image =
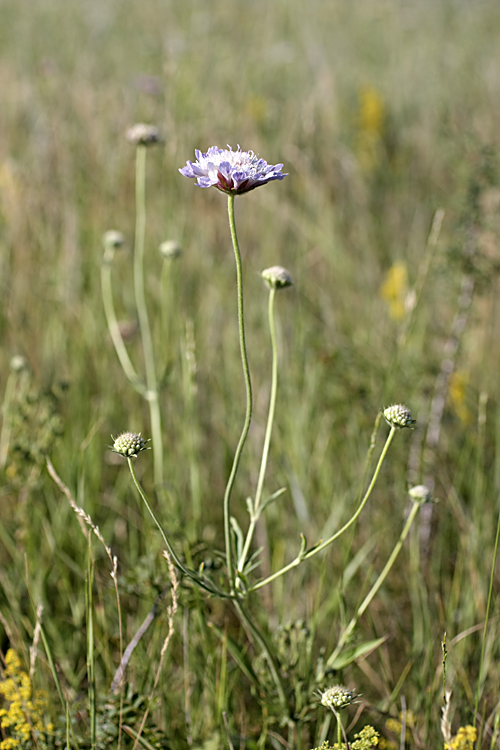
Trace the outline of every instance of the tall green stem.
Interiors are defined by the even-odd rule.
[[[327,661],[327,665],[331,666],[352,633],[359,619],[366,610],[375,596],[391,569],[399,553],[420,508],[421,503],[414,501],[411,510],[404,527],[396,544],[387,562],[375,583],[359,607],[343,633],[334,651]]]
[[[275,413],[278,378],[278,357],[276,331],[274,312],[274,305],[276,293],[276,288],[271,288],[269,296],[268,315],[272,349],[272,370],[271,389],[267,423],[260,468],[255,497],[254,501],[248,530],[244,546],[238,562],[238,571],[241,572],[244,568],[252,540],[256,525],[260,515],[263,489],[269,454],[272,431]]]
[[[117,355],[123,370],[127,378],[136,391],[145,398],[146,396],[146,388],[136,371],[130,359],[122,338],[114,307],[112,291],[111,276],[111,267],[115,251],[111,248],[106,248],[101,267],[101,289],[104,309],[109,332]]]
[[[339,530],[324,542],[319,543],[307,551],[304,548],[304,538],[302,547],[296,558],[290,563],[281,569],[265,579],[258,582],[248,589],[248,593],[260,589],[283,575],[298,565],[305,560],[309,559],[324,549],[344,533],[358,518],[366,504],[371,494],[379,474],[382,465],[397,428],[392,426],[381,454],[371,481],[369,486],[361,502],[356,511],[349,521]]]
[[[152,339],[147,309],[144,280],[144,259],[146,216],[146,145],[138,144],[136,151],[136,182],[135,186],[136,214],[134,254],[134,289],[142,343],[144,355],[147,387],[146,399],[149,405],[154,464],[154,481],[157,492],[163,486],[163,447],[159,399]]]
[[[247,630],[258,644],[265,656],[279,697],[280,702],[283,708],[287,708],[287,701],[286,694],[279,668],[273,655],[270,647],[265,637],[252,620],[240,600],[234,598],[233,602],[236,610],[242,622]]]
[[[244,425],[234,456],[233,463],[224,494],[224,528],[226,555],[226,562],[231,593],[234,593],[234,584],[235,580],[233,556],[233,546],[231,533],[230,506],[231,495],[238,469],[241,456],[250,426],[252,413],[252,392],[249,368],[246,348],[244,322],[242,268],[241,257],[236,230],[234,212],[234,195],[228,195],[228,213],[231,236],[236,264],[237,282],[237,303],[240,349],[246,394],[246,409]]]

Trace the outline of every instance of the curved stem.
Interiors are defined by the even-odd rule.
[[[101,269],[101,287],[103,303],[107,325],[114,347],[122,368],[127,378],[136,391],[142,396],[146,397],[146,387],[137,373],[130,359],[122,338],[114,307],[111,280],[111,268],[114,252],[112,248],[108,248],[104,254]]]
[[[277,347],[276,328],[274,316],[274,305],[276,293],[276,289],[271,287],[269,297],[268,314],[272,351],[272,370],[271,389],[267,423],[260,469],[255,497],[249,526],[243,550],[238,563],[238,572],[243,570],[252,540],[256,525],[260,515],[263,487],[268,461],[271,438],[275,413],[278,378],[278,354]]]
[[[392,426],[383,449],[370,484],[357,510],[348,522],[328,539],[324,542],[320,543],[307,551],[301,550],[295,559],[290,563],[264,580],[258,582],[249,588],[247,593],[260,589],[283,575],[298,565],[304,560],[309,559],[328,546],[345,532],[358,518],[366,504],[371,494],[379,474],[382,465],[397,428]]]
[[[341,637],[334,651],[327,661],[327,665],[331,666],[344,645],[352,633],[359,619],[366,610],[375,596],[391,569],[399,553],[420,508],[421,503],[414,501],[411,510],[404,527],[396,544],[387,562],[375,583],[357,610]]]
[[[237,282],[237,303],[240,349],[246,394],[246,409],[244,425],[235,453],[232,467],[225,490],[223,507],[224,511],[224,528],[227,568],[230,587],[230,592],[234,594],[234,585],[235,577],[234,573],[233,550],[230,515],[230,499],[243,449],[248,433],[251,421],[252,411],[252,392],[249,368],[246,348],[244,322],[243,295],[242,270],[241,256],[236,232],[234,212],[234,195],[228,195],[228,213],[231,236],[236,264]]]
[[[154,464],[154,482],[157,490],[163,485],[163,447],[159,401],[153,346],[146,302],[144,280],[144,258],[146,215],[146,158],[147,146],[138,144],[136,151],[136,175],[135,188],[136,210],[135,238],[134,249],[134,290],[144,355],[147,389],[146,397],[149,406]]]
[[[162,537],[168,552],[178,569],[201,588],[208,592],[216,595],[222,598],[231,598],[228,594],[220,589],[211,582],[201,578],[195,571],[188,568],[182,563],[172,546],[161,523],[153,510],[145,493],[136,475],[132,462],[132,458],[128,457],[127,460],[132,477],[135,485]]]

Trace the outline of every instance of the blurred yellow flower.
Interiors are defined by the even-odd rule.
[[[360,88],[359,95],[360,119],[360,129],[365,133],[369,133],[380,136],[383,130],[384,114],[384,104],[380,94],[373,86],[364,86]]]
[[[257,125],[261,125],[266,121],[268,114],[268,104],[266,99],[262,96],[254,94],[247,97],[244,102],[244,107],[245,115],[253,121]]]
[[[399,261],[393,264],[387,273],[385,278],[380,288],[380,296],[388,303],[390,317],[397,321],[401,320],[405,314],[405,304],[409,289],[408,284],[408,277],[406,263]]]
[[[357,128],[357,154],[361,167],[368,172],[376,166],[380,155],[380,144],[384,129],[385,109],[383,100],[379,92],[373,86],[362,86],[358,93],[358,107],[359,105]]]
[[[449,385],[449,400],[454,411],[464,425],[471,423],[472,416],[466,404],[466,395],[469,378],[469,374],[464,371],[457,371],[451,374]]]

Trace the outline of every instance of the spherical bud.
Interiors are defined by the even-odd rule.
[[[404,428],[411,428],[416,422],[412,417],[411,411],[406,407],[402,405],[393,405],[384,409],[383,414],[384,418],[391,427]]]
[[[181,255],[182,249],[179,243],[175,240],[168,240],[161,243],[159,247],[159,251],[162,257],[167,260],[175,259]]]
[[[25,357],[21,355],[16,355],[11,358],[10,363],[10,368],[12,372],[21,372],[29,369],[28,363]]]
[[[262,271],[261,276],[266,281],[270,288],[275,289],[279,289],[287,287],[293,284],[290,274],[286,269],[280,266],[273,266]]]
[[[432,497],[430,489],[425,485],[418,485],[410,488],[408,493],[415,503],[424,504],[431,501]]]
[[[321,703],[324,707],[329,708],[334,711],[338,711],[347,707],[353,703],[357,697],[356,693],[341,685],[336,685],[325,690],[321,695]]]
[[[119,231],[115,230],[109,230],[105,232],[102,238],[103,245],[105,249],[118,249],[122,247],[125,243],[125,238],[123,234]]]
[[[136,457],[139,453],[147,448],[147,443],[150,440],[144,440],[140,433],[124,432],[116,438],[113,438],[113,446],[110,447],[112,451],[127,458],[132,457]]]
[[[154,126],[140,123],[133,126],[127,130],[126,137],[129,142],[137,146],[139,145],[148,146],[155,145],[161,141],[159,130]]]

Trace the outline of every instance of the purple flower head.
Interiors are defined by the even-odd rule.
[[[223,192],[235,195],[247,192],[274,180],[281,180],[287,175],[282,173],[283,164],[270,165],[252,151],[243,151],[239,148],[234,152],[230,146],[227,150],[211,146],[205,154],[195,149],[196,162],[188,161],[186,166],[178,171],[188,178],[196,178],[198,186],[203,188],[214,187]]]

